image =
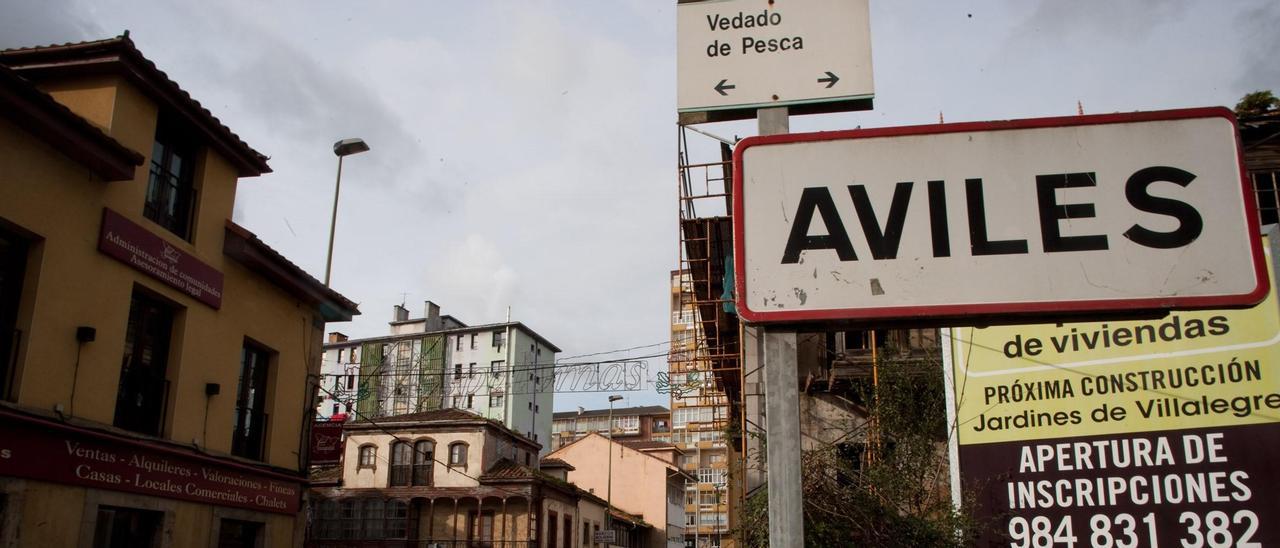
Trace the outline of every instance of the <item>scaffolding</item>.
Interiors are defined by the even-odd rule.
[[[680,127],[678,137],[679,237],[678,270],[673,273],[672,350],[668,360],[673,381],[672,401],[673,415],[682,407],[712,409],[710,418],[698,412],[699,425],[689,424],[685,435],[711,431],[713,438],[722,441],[725,453],[723,482],[713,481],[715,510],[723,508],[728,522],[705,523],[702,512],[707,473],[720,479],[720,470],[703,462],[704,438],[693,438],[699,472],[685,489],[694,494],[695,521],[687,537],[699,546],[722,546],[735,520],[734,514],[745,502],[745,474],[735,466],[745,448],[741,425],[744,415],[741,394],[743,383],[740,327],[734,306],[732,282],[732,143],[689,127]],[[718,161],[695,163],[688,145],[689,130],[717,142],[707,141],[720,150]]]

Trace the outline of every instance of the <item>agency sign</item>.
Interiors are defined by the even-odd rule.
[[[868,0],[708,0],[700,2],[681,2],[677,8],[677,107],[680,112],[762,108],[871,98],[874,93],[872,76]]]
[[[1149,309],[1226,307],[1255,304],[1267,293],[1268,281],[1253,235],[1258,233],[1253,197],[1241,160],[1234,117],[1227,109],[1213,108],[1140,113],[909,127],[756,137],[742,141],[735,150],[734,214],[737,299],[741,317],[753,322]]]
[[[314,465],[340,464],[344,447],[343,432],[344,421],[338,420],[323,421],[317,420],[312,423],[310,450],[310,463]]]
[[[304,478],[295,478],[225,462],[219,463],[208,457],[153,446],[144,442],[123,439],[66,425],[0,411],[0,475],[139,494],[281,514],[295,514],[299,511]]]
[[[950,344],[960,476],[964,492],[973,495],[974,515],[983,526],[979,546],[1129,546],[1221,546],[1256,547],[1280,545],[1280,501],[1274,489],[1280,481],[1280,357],[1280,311],[1273,291],[1264,302],[1252,309],[1176,312],[1157,320],[951,329]]]
[[[223,276],[221,272],[111,209],[104,208],[98,248],[101,252],[216,309],[220,308],[222,300]]]

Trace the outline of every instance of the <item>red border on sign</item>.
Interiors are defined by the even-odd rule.
[[[733,188],[735,300],[739,315],[748,322],[799,322],[821,320],[881,319],[1005,314],[1070,313],[1173,308],[1202,309],[1253,305],[1264,299],[1270,288],[1261,246],[1251,245],[1256,283],[1255,289],[1245,294],[1231,295],[1061,301],[964,304],[842,309],[757,311],[750,308],[746,299],[743,170],[743,153],[752,146],[775,144],[966,132],[1047,128],[1220,117],[1229,121],[1233,126],[1248,228],[1253,235],[1260,234],[1255,197],[1245,164],[1237,121],[1233,112],[1223,106],[1172,110],[941,124],[760,136],[743,139],[735,148],[733,160],[734,179]]]

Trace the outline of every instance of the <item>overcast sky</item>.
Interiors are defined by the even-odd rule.
[[[128,0],[0,0],[0,48],[105,38],[128,30],[142,52],[256,149],[269,156],[274,173],[241,181],[234,219],[317,277],[322,277],[336,163],[331,144],[342,137],[363,137],[373,150],[345,161],[332,287],[360,303],[363,317],[330,327],[357,338],[385,334],[393,305],[404,301],[416,316],[427,298],[470,325],[505,320],[506,311],[562,348],[568,356],[664,342],[668,336],[668,272],[677,266],[674,0],[291,2],[287,1],[159,2]],[[1247,91],[1280,88],[1280,4],[1272,0],[1166,1],[1064,0],[872,0],[871,24],[876,100],[871,112],[794,118],[792,132],[931,123],[987,120],[1075,114],[1078,101],[1088,113],[1234,104]],[[605,395],[560,395],[556,410],[603,406]],[[753,122],[701,126],[725,137],[754,135]],[[627,394],[632,405],[665,403],[667,397],[650,390]],[[648,361],[651,375],[667,367],[659,357]]]

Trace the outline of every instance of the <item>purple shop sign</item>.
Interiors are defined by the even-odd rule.
[[[344,445],[342,436],[343,430],[343,421],[332,421],[315,421],[312,427],[310,453],[310,461],[312,465],[336,464],[341,461]]]
[[[216,309],[220,308],[222,300],[223,276],[221,272],[111,209],[104,208],[98,250]]]

